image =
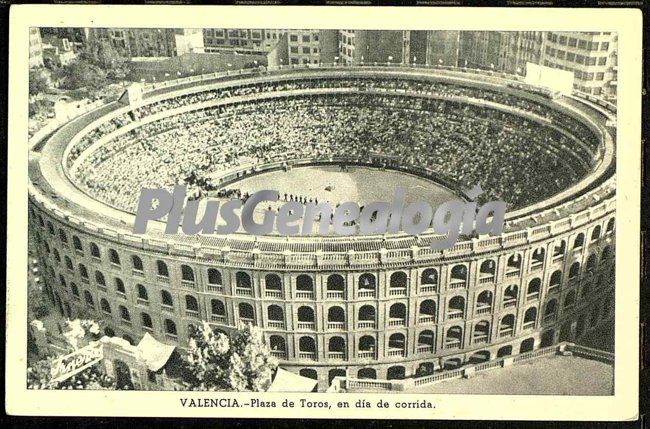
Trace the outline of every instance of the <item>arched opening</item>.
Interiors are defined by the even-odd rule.
[[[335,368],[337,369],[331,369],[328,373],[328,385],[332,385],[331,384],[335,377],[345,377],[346,373],[345,369]]]
[[[299,326],[300,328],[302,323],[307,325],[301,327],[314,327],[313,326],[315,320],[314,311],[311,307],[305,306],[301,306],[298,310],[298,317]]]
[[[566,251],[566,242],[567,241],[563,240],[562,241],[554,246],[554,250],[553,255],[554,260],[558,259],[562,257],[563,257]]]
[[[405,351],[406,343],[405,336],[401,333],[394,333],[389,337],[388,346],[388,356],[405,356]]]
[[[477,297],[476,304],[476,310],[477,314],[486,314],[491,312],[493,298],[493,294],[490,290],[485,290],[480,293]]]
[[[358,370],[357,374],[357,378],[360,379],[376,379],[377,377],[377,373],[375,369],[373,368],[362,368]]]
[[[311,359],[316,352],[316,345],[315,340],[311,337],[304,336],[299,338],[299,351],[302,359],[306,357]]]
[[[131,258],[132,262],[132,266],[133,270],[141,274],[144,270],[142,259],[138,256],[133,254]]]
[[[313,284],[313,280],[310,276],[303,274],[302,274],[297,277],[296,282],[296,289],[300,292],[313,293],[314,289]]]
[[[463,331],[462,327],[458,326],[453,326],[448,329],[446,333],[445,344],[445,348],[450,349],[460,348],[461,346],[463,335]]]
[[[216,269],[212,268],[208,269],[208,284],[214,286],[221,286],[223,283],[222,275],[220,271]]]
[[[147,290],[145,286],[141,284],[136,285],[138,297],[138,301],[142,303],[147,303],[148,301],[148,294]]]
[[[345,341],[342,337],[338,336],[330,338],[328,342],[328,358],[333,359],[344,359],[345,357],[346,346]]]
[[[517,301],[518,297],[518,285],[509,285],[504,291],[503,303],[503,307],[506,308],[516,306]]]
[[[141,322],[142,326],[146,329],[153,330],[153,324],[152,319],[149,314],[143,312],[142,314],[141,312]]]
[[[591,236],[591,241],[594,241],[600,238],[601,232],[601,228],[600,226],[596,226],[593,230]]]
[[[451,269],[450,287],[462,287],[466,283],[467,279],[467,267],[464,265],[456,265]]]
[[[401,303],[396,303],[390,306],[389,313],[389,326],[400,326],[406,324],[407,311],[405,305]]]
[[[365,273],[359,277],[358,292],[358,296],[362,298],[365,297],[374,297],[376,288],[376,280],[374,275],[369,273]]]
[[[537,316],[537,308],[535,307],[531,307],[526,310],[526,311],[524,315],[523,328],[526,329],[532,329],[535,327]]]
[[[168,291],[164,290],[161,290],[161,301],[163,306],[172,307],[173,307],[173,300],[171,295]]]
[[[427,299],[421,302],[419,308],[419,319],[420,323],[431,323],[435,322],[436,314],[436,305],[435,301]]]
[[[557,270],[552,273],[552,274],[550,278],[549,285],[549,292],[552,293],[557,291],[560,289],[562,282],[562,272],[561,270]]]
[[[450,299],[448,306],[447,317],[450,319],[463,318],[465,313],[465,301],[464,297],[460,296],[455,296]]]
[[[424,291],[433,291],[437,290],[438,284],[438,273],[436,269],[432,268],[427,268],[422,272],[420,280],[421,285]]]
[[[267,309],[267,316],[269,321],[280,322],[284,325],[284,313],[281,307],[277,305],[270,305]]]
[[[169,319],[165,319],[165,333],[170,336],[174,337],[177,336],[177,331],[175,322]]]
[[[125,322],[129,322],[131,321],[130,314],[127,308],[123,306],[119,306],[119,311],[121,320]]]
[[[511,277],[515,276],[519,274],[521,270],[521,266],[522,258],[520,254],[513,254],[508,258],[506,266],[506,277]]]
[[[479,322],[475,325],[473,334],[473,338],[472,343],[477,344],[485,343],[489,342],[490,330],[490,321],[484,320]]]
[[[169,277],[169,273],[167,265],[165,262],[159,260],[156,262],[157,270],[157,275],[160,277],[167,278]]]
[[[474,353],[469,357],[468,362],[468,363],[473,364],[477,364],[489,361],[490,359],[490,352],[486,350],[484,351],[479,351]]]
[[[244,272],[238,271],[235,276],[236,284],[236,288],[240,289],[249,290],[252,288],[252,284],[250,276],[246,273]]]
[[[327,298],[341,298],[344,296],[345,288],[345,282],[344,277],[338,274],[333,274],[327,277]]]
[[[345,324],[345,312],[343,308],[338,306],[328,308],[328,317],[327,315],[328,327],[330,329],[343,329]]]
[[[532,255],[531,262],[531,269],[537,269],[542,267],[544,263],[545,255],[545,249],[543,248],[538,248],[536,249],[535,249]]]
[[[405,294],[407,286],[407,276],[403,271],[399,271],[391,274],[389,283],[390,283],[390,295],[401,294]]]
[[[557,314],[557,300],[554,299],[549,301],[546,305],[544,313],[544,322],[554,321]]]
[[[194,283],[195,279],[193,270],[190,266],[186,265],[181,265],[181,269],[182,279],[183,282],[192,283]]]
[[[246,303],[240,303],[238,306],[240,320],[247,323],[254,323],[255,316],[253,307],[250,304]]]
[[[520,353],[524,353],[529,352],[534,350],[535,339],[533,338],[529,338],[525,340],[520,344],[519,354]]]
[[[126,292],[124,282],[119,278],[115,278],[114,281],[115,281],[116,289],[117,293],[122,295],[126,295]]]
[[[586,270],[589,274],[593,274],[594,270],[596,269],[597,261],[597,257],[595,254],[591,254],[588,258],[586,265]]]
[[[573,248],[576,249],[580,249],[583,247],[584,243],[584,235],[583,233],[579,233],[574,240],[574,243]]]
[[[374,307],[370,305],[364,305],[359,308],[358,314],[359,324],[359,328],[374,328],[376,321],[376,312]]]
[[[601,261],[604,261],[602,262],[609,260],[609,259],[611,255],[611,248],[610,246],[606,246],[603,250],[601,256]]]
[[[484,283],[489,282],[494,280],[495,276],[496,269],[496,265],[495,260],[489,259],[482,262],[479,269],[479,279],[480,283]]]
[[[359,351],[361,352],[372,353],[374,356],[375,348],[376,350],[375,344],[376,342],[374,337],[369,335],[363,335],[359,340]],[[369,356],[360,355],[360,357],[367,357]]]
[[[111,263],[111,264],[119,266],[121,265],[120,258],[117,252],[113,249],[109,249],[109,259]]]
[[[418,353],[433,353],[435,346],[435,333],[431,330],[425,330],[420,332],[418,336],[417,349]]]
[[[90,252],[92,257],[98,259],[102,258],[101,257],[101,255],[99,247],[94,243],[90,243]]]
[[[540,296],[541,284],[541,280],[538,278],[533,278],[528,284],[526,299],[527,303],[528,302],[538,299]]]
[[[116,390],[133,390],[134,386],[132,382],[129,368],[127,364],[120,360],[114,360],[113,364],[115,375]]]
[[[500,323],[499,336],[500,338],[512,336],[514,332],[515,317],[511,313],[502,318]]]
[[[271,350],[272,354],[277,355],[284,357],[286,352],[286,344],[285,340],[282,336],[276,335],[271,335],[269,339],[269,346]]]
[[[100,301],[100,306],[102,311],[107,314],[111,314],[111,308],[109,303],[106,299],[102,298]]]
[[[505,346],[498,349],[497,354],[497,359],[503,357],[512,355],[512,350],[513,350],[512,346],[508,345],[509,346]]]
[[[387,379],[390,380],[401,380],[405,378],[406,374],[405,367],[403,366],[397,365],[399,366],[393,366],[387,369]]]
[[[84,291],[84,297],[86,305],[90,308],[93,309],[95,308],[93,297],[89,291]]]
[[[606,233],[611,233],[614,231],[615,225],[615,218],[611,218],[608,222],[606,228]]]
[[[211,299],[211,321],[214,322],[221,323],[225,322],[226,313],[226,309],[224,304],[221,300],[217,299]]]
[[[194,296],[188,295],[185,296],[186,308],[186,315],[192,317],[198,317],[199,315],[199,308],[197,299]]]
[[[315,380],[318,380],[318,375],[316,370],[308,368],[304,368],[299,371],[299,375],[308,378]]]

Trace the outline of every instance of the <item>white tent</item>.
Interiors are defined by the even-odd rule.
[[[271,385],[267,391],[270,392],[312,392],[316,388],[317,380],[316,380],[298,375],[278,367],[275,377]]]
[[[175,349],[175,346],[161,343],[148,333],[146,333],[136,347],[140,357],[146,363],[148,370],[155,372],[164,367]]]

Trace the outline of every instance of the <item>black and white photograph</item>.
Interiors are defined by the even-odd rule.
[[[199,25],[167,26],[141,15],[137,25],[114,26],[80,25],[29,25],[29,71],[24,154],[27,160],[26,221],[26,266],[14,264],[28,282],[9,286],[26,290],[25,361],[18,377],[27,392],[77,390],[175,392],[174,408],[257,409],[286,407],[278,394],[297,394],[295,408],[335,413],[343,400],[353,409],[381,407],[379,398],[401,401],[391,405],[423,412],[439,407],[437,398],[486,396],[614,399],[620,366],[618,326],[620,271],[616,240],[621,214],[619,173],[621,143],[636,151],[638,143],[618,140],[623,97],[619,91],[619,59],[626,39],[607,25],[600,31],[567,31],[541,21],[527,30],[413,28],[404,26],[300,28],[299,21],[278,21],[272,26]],[[256,393],[244,398],[220,393]]]

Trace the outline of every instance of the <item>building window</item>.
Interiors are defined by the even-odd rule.
[[[606,65],[607,61],[607,57],[599,57],[598,60],[598,65]]]
[[[601,49],[599,50],[603,51],[607,51],[609,48],[609,42],[602,42],[601,45]]]

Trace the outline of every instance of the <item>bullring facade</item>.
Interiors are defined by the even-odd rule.
[[[189,327],[207,321],[214,328],[229,334],[242,322],[262,327],[268,343],[283,367],[319,380],[322,388],[336,375],[364,378],[392,379],[425,375],[441,369],[527,351],[579,337],[600,323],[611,323],[614,306],[615,175],[612,130],[605,125],[616,117],[613,108],[576,96],[552,99],[515,86],[509,76],[479,75],[461,70],[417,69],[376,66],[280,70],[202,79],[163,88],[149,88],[140,105],[109,104],[68,123],[32,148],[30,163],[30,233],[42,266],[47,293],[65,316],[83,315],[103,321],[108,335],[119,335],[135,343],[147,331],[163,342],[186,347]],[[105,186],[95,191],[97,181],[83,181],[95,170],[111,171],[111,158],[133,146],[135,139],[151,139],[181,114],[201,127],[206,117],[232,122],[229,109],[242,109],[270,98],[274,112],[297,111],[311,99],[324,103],[334,119],[345,115],[336,105],[356,106],[371,96],[391,114],[412,105],[454,117],[461,112],[471,113],[479,128],[486,117],[498,122],[516,115],[515,124],[538,124],[563,141],[544,156],[569,159],[557,164],[559,169],[575,168],[576,173],[562,179],[540,178],[550,189],[537,200],[518,195],[519,205],[507,215],[505,233],[499,237],[464,237],[453,248],[441,252],[429,249],[433,234],[341,237],[318,236],[308,237],[251,236],[237,233],[226,236],[164,236],[160,227],[143,236],[131,234],[133,213],[129,191]],[[230,164],[221,177],[225,185],[261,171],[317,163],[343,163],[404,170],[432,178],[452,188],[461,186],[451,170],[439,176],[420,165],[386,165],[380,154],[342,154],[331,144],[314,156],[266,160],[254,168]],[[541,116],[545,108],[553,112],[550,120]],[[436,93],[437,86],[445,85],[445,94]],[[335,102],[323,95],[337,93]]]

